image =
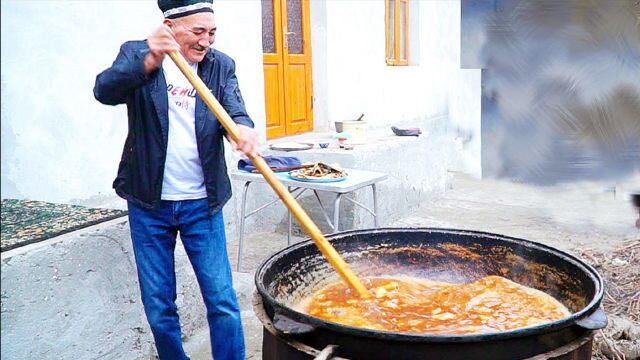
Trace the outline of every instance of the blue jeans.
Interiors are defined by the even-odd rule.
[[[148,210],[129,202],[128,207],[131,233],[144,309],[154,337],[159,357],[163,360],[188,359],[183,349],[179,319],[176,303],[176,280],[174,262],[174,251],[178,231],[195,273],[206,306],[213,356],[216,360],[245,359],[245,349],[239,308],[232,284],[231,271],[226,249],[225,228],[221,211],[212,215],[209,214],[207,199],[179,201],[163,201],[157,210]]]

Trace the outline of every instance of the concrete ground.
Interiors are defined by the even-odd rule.
[[[503,181],[491,180],[479,181],[460,174],[455,174],[444,197],[423,204],[414,210],[412,215],[387,225],[383,218],[382,225],[392,227],[439,227],[481,230],[537,241],[578,255],[581,249],[592,248],[605,251],[610,250],[630,239],[640,239],[640,232],[634,225],[637,216],[628,199],[628,192],[634,186],[640,186],[640,180],[637,176],[631,181],[613,184],[591,183],[576,183],[551,187],[540,187]],[[250,302],[253,291],[253,273],[259,264],[271,254],[286,246],[286,234],[255,233],[246,238],[243,271],[233,275],[243,314],[248,359],[261,359],[262,326],[253,314]],[[185,345],[193,360],[211,359],[206,328],[189,339]],[[236,262],[237,242],[230,240],[228,249],[234,267]],[[294,238],[297,242],[303,238]]]

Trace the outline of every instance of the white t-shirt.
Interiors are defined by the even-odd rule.
[[[195,131],[195,117],[196,91],[170,58],[166,56],[162,64],[162,68],[167,84],[169,126],[168,131],[168,143],[167,154],[164,171],[161,199],[174,201],[183,200],[201,199],[206,197],[206,190],[204,184],[203,172],[198,152]],[[197,72],[197,63],[192,65],[192,69]]]

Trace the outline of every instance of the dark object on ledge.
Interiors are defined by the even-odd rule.
[[[638,229],[640,229],[640,189],[638,192],[632,193],[630,197],[633,204],[638,213],[638,219],[636,220],[636,224],[635,224]]]
[[[422,133],[421,129],[413,127],[411,128],[397,128],[399,127],[392,126],[391,128],[395,135],[400,136],[418,136]]]

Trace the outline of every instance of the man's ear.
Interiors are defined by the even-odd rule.
[[[175,24],[173,20],[169,19],[164,19],[163,22],[163,24],[167,26],[172,29],[173,29],[173,28]]]

